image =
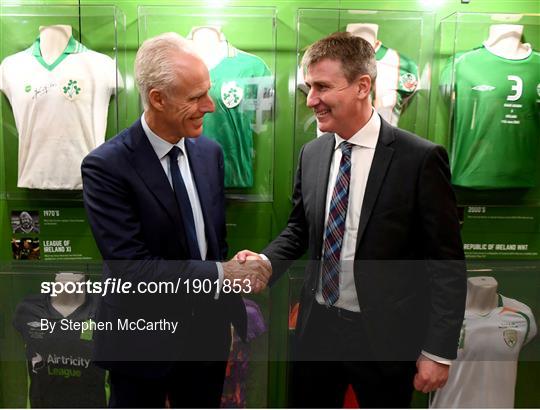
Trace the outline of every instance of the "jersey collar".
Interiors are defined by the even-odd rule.
[[[495,51],[493,47],[489,46],[485,40],[483,43],[483,47],[490,53],[495,56],[509,61],[520,61],[525,60],[531,56],[532,52],[532,47],[530,43],[522,43],[522,46],[527,50],[526,55],[516,58],[512,58],[512,56],[505,56],[500,54]]]
[[[375,51],[375,57],[376,61],[380,61],[386,54],[388,50],[388,48],[381,43],[379,43],[379,44]]]
[[[68,315],[64,316],[53,306],[50,295],[44,295],[45,299],[46,309],[48,310],[49,318],[53,320],[69,319],[76,320],[81,317],[88,317],[91,312],[91,306],[94,300],[92,294],[85,294],[84,302],[80,305],[72,312]]]
[[[41,54],[40,45],[40,37],[38,36],[32,46],[32,53],[34,57],[38,60],[38,62],[48,70],[51,71],[59,64],[70,54],[78,53],[87,49],[82,44],[75,40],[72,35],[69,40],[66,47],[62,53],[52,64],[48,64],[43,58]]]
[[[227,50],[228,54],[227,57],[230,58],[236,57],[238,53],[238,50],[227,41]]]

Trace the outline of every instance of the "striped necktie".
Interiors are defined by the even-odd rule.
[[[345,141],[338,146],[342,150],[342,155],[336,182],[332,194],[327,222],[324,234],[323,245],[322,288],[322,295],[326,305],[331,306],[339,299],[339,282],[340,260],[341,251],[345,227],[348,204],[351,166],[351,153],[353,145]]]

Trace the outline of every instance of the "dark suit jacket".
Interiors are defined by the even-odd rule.
[[[84,202],[92,230],[105,264],[104,277],[120,278],[133,282],[173,282],[197,279],[215,281],[219,278],[215,261],[223,260],[227,255],[225,217],[223,153],[218,144],[202,136],[196,139],[187,139],[185,145],[203,213],[208,247],[206,262],[190,260],[181,214],[166,175],[138,119],[132,126],[91,152],[82,163]],[[211,292],[188,293],[185,286],[180,286],[180,292],[165,294],[110,294],[102,298],[97,320],[116,323],[119,318],[180,321],[175,335],[167,331],[97,332],[95,358],[109,368],[133,370],[124,362],[138,361],[164,361],[204,359],[215,360],[227,352],[231,318],[241,336],[246,330],[246,312],[239,295],[221,294],[219,300],[214,300],[214,285]],[[149,366],[135,365],[148,375],[160,375],[167,371],[168,364]]]
[[[360,217],[354,265],[354,277],[363,323],[376,358],[382,360],[416,360],[421,350],[449,359],[456,357],[458,337],[463,318],[466,289],[466,275],[455,198],[451,185],[447,154],[443,148],[407,132],[396,128],[381,120],[381,128],[370,171]],[[334,134],[326,134],[304,146],[300,155],[293,197],[293,208],[286,228],[262,253],[268,256],[272,263],[274,280],[286,270],[291,263],[307,251],[309,259],[300,301],[297,334],[301,342],[306,333],[319,279],[324,225],[326,197],[330,166],[335,143]]]

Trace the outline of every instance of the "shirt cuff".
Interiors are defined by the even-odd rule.
[[[269,261],[269,259],[266,255],[262,254],[259,254],[259,256],[260,256],[262,260]]]
[[[218,273],[218,285],[215,292],[214,299],[217,300],[219,299],[220,291],[222,287],[224,279],[224,271],[221,262],[216,262],[217,269]]]
[[[451,360],[434,355],[422,350],[421,353],[422,355],[431,360],[441,364],[448,365],[448,366],[451,365]]]

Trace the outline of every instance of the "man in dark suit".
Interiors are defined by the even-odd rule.
[[[301,297],[296,333],[298,344],[291,385],[294,407],[342,407],[345,389],[352,383],[361,407],[409,407],[414,386],[418,391],[429,392],[443,385],[447,379],[450,360],[456,357],[458,337],[464,313],[466,277],[455,199],[451,186],[447,154],[443,148],[409,133],[393,127],[380,118],[371,105],[370,94],[377,74],[373,48],[364,40],[346,33],[336,33],[313,44],[306,52],[303,60],[309,92],[306,104],[314,110],[319,129],[327,134],[305,145],[301,151],[293,196],[293,207],[286,229],[258,255],[250,251],[243,251],[236,255],[239,260],[269,258],[273,272],[271,281],[275,281],[290,265],[307,251],[309,257]]]
[[[214,111],[214,104],[209,96],[210,82],[208,71],[204,63],[178,34],[167,33],[145,41],[136,54],[135,75],[145,112],[131,127],[93,151],[83,160],[84,201],[93,233],[105,263],[104,279],[119,278],[145,288],[152,282],[179,285],[175,290],[153,294],[136,291],[125,294],[109,293],[102,298],[97,321],[113,323],[114,330],[97,332],[95,358],[98,363],[111,371],[111,407],[164,407],[167,399],[172,407],[219,407],[230,342],[230,322],[234,323],[240,335],[246,334],[246,311],[237,290],[255,291],[266,282],[270,273],[256,267],[247,269],[234,261],[219,263],[226,257],[223,153],[219,145],[201,135],[204,114]],[[150,324],[153,328],[118,329],[118,323],[127,320],[140,325]],[[176,329],[172,329],[171,323],[177,323]],[[262,274],[255,284],[254,277]]]

